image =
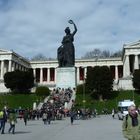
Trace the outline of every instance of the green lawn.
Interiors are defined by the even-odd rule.
[[[37,96],[34,94],[28,94],[30,95],[24,94],[16,94],[14,95],[9,94],[5,95],[0,95],[0,109],[4,107],[5,105],[9,107],[10,108],[20,108],[18,107],[25,108],[32,108],[33,104],[33,102],[38,102],[42,100],[42,98],[38,96]]]
[[[132,91],[120,91],[118,92],[114,92],[112,93],[114,98],[110,99],[107,99],[103,101],[99,101],[92,98],[88,95],[86,93],[85,99],[86,101],[87,102],[83,103],[83,95],[81,94],[77,94],[76,97],[76,108],[89,108],[93,109],[95,108],[100,112],[101,112],[103,108],[107,108],[111,113],[112,108],[118,109],[117,108],[118,101],[120,101],[128,99],[132,100],[134,99],[136,105],[139,106],[140,104],[140,92],[139,94]]]
[[[102,101],[103,102],[94,99],[90,97],[90,96],[86,94],[85,98],[86,102],[84,104],[83,101],[83,95],[81,94],[77,94],[76,97],[76,108],[84,108],[82,107],[94,109],[95,107],[100,113],[103,108],[107,108],[110,112],[112,109],[113,108],[117,108],[118,101],[125,100],[123,99],[128,99],[133,100],[133,98],[134,98],[136,105],[139,106],[140,104],[140,93],[135,93],[132,91],[122,91],[118,92],[113,92],[113,96],[114,98]],[[38,96],[35,95],[37,94],[28,94],[30,95],[24,94],[16,94],[14,95],[8,94],[6,95],[0,95],[0,109],[4,107],[6,105],[11,108],[20,108],[18,107],[25,108],[32,108],[33,104],[33,102],[38,102],[42,100],[42,98]]]

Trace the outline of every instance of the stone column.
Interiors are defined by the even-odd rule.
[[[54,83],[56,83],[56,77],[57,71],[56,73],[56,68],[54,68]]]
[[[15,62],[15,70],[18,70],[18,63]]]
[[[80,70],[78,66],[77,69],[77,83],[78,85],[80,80],[79,79],[79,70]]]
[[[34,82],[35,84],[36,82],[36,69],[33,69]]]
[[[19,64],[19,69],[21,72],[22,68],[22,65]]]
[[[4,60],[2,60],[1,63],[1,69],[0,78],[3,79],[4,71]]]
[[[21,66],[21,70],[24,71],[24,66]]]
[[[126,55],[126,56],[123,68],[123,76],[125,77],[130,76],[130,68],[129,55]]]
[[[19,63],[18,68],[18,70],[22,71],[21,70],[21,65]]]
[[[26,67],[23,67],[23,71],[26,71]]]
[[[134,66],[134,70],[139,69],[139,64],[138,59],[138,55],[135,55],[135,59]]]
[[[43,68],[40,68],[40,83],[43,83]]]
[[[23,66],[21,64],[20,69],[22,72],[23,70]]]
[[[85,67],[84,70],[84,80],[86,78],[87,72],[87,67]]]
[[[22,72],[23,70],[23,66],[21,64],[20,69]]]
[[[23,71],[26,71],[26,67],[23,67]]]
[[[11,72],[12,70],[12,62],[13,61],[9,60],[8,71]]]
[[[119,66],[115,65],[115,81],[118,81],[118,67]]]
[[[50,68],[47,68],[47,81],[49,84],[50,80]]]
[[[16,70],[15,69],[15,62],[13,60],[12,65],[12,71]]]

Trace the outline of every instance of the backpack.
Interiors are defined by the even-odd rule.
[[[4,115],[4,112],[2,111],[0,111],[0,119],[3,119]]]
[[[45,113],[43,113],[42,119],[45,119],[43,120],[47,119],[47,114]]]

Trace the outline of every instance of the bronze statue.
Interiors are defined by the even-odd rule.
[[[67,21],[71,24],[73,24],[74,28],[73,34],[72,32],[71,34],[69,27],[66,27],[65,31],[66,35],[63,37],[62,44],[58,49],[57,51],[57,55],[59,66],[60,67],[73,67],[75,64],[75,51],[73,43],[74,39],[74,36],[77,31],[77,28],[75,24],[72,20]]]

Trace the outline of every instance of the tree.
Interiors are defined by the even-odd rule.
[[[103,50],[102,53],[101,57],[104,58],[109,58],[110,56],[110,51],[108,50]]]
[[[76,94],[83,94],[83,89],[85,85],[83,84],[81,84],[77,86],[76,89]]]
[[[17,70],[12,72],[7,72],[4,76],[4,82],[6,87],[11,89],[11,91],[18,92],[26,92],[30,90],[34,85],[34,79],[33,74],[31,70],[25,71],[21,71]]]
[[[55,60],[55,58],[48,58],[43,55],[43,54],[39,54],[35,55],[32,59],[31,57],[31,61],[42,61],[51,60]]]
[[[38,88],[37,86],[35,93],[39,96],[48,96],[50,93],[50,91],[48,87],[46,86],[39,86]]]
[[[99,49],[95,49],[92,51],[87,52],[83,58],[91,59],[92,58],[99,58],[101,55],[101,50]]]
[[[95,50],[91,51],[90,51],[85,54],[82,58],[86,59],[90,59],[94,58],[98,59],[99,58],[103,58],[116,57],[121,57],[122,55],[122,50],[117,51],[113,53],[112,53],[108,50],[107,50],[93,49]]]
[[[46,60],[46,57],[42,54],[38,54],[32,58],[31,59],[32,61],[36,61],[41,60],[39,61],[43,60],[41,61]]]
[[[89,68],[87,71],[86,85],[86,89],[93,95],[93,94],[97,95],[100,100],[102,100],[104,96],[108,95],[110,92],[111,90],[112,92],[113,78],[110,70],[107,66],[103,66],[101,67],[97,66],[93,68]]]
[[[140,70],[135,70],[133,76],[133,80],[132,78],[133,82],[133,87],[138,90],[140,90]]]
[[[121,57],[122,55],[122,50],[120,50],[115,52],[110,56],[113,57]]]

